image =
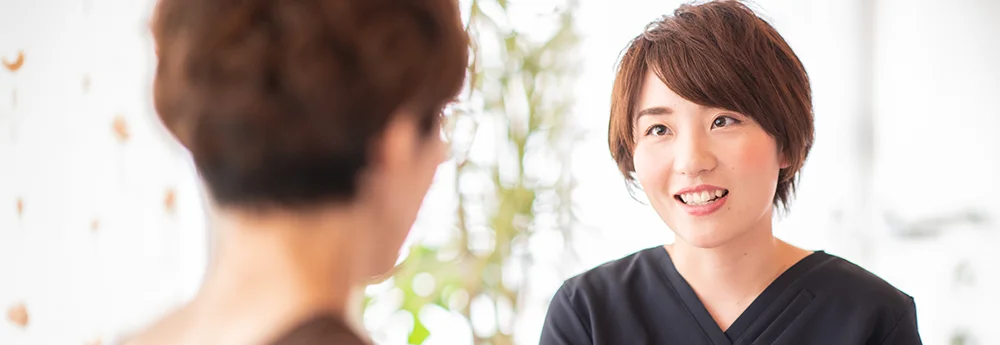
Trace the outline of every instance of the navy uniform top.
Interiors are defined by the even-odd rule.
[[[804,344],[817,345],[920,345],[913,299],[873,274],[841,258],[819,251],[811,254],[789,268],[767,287],[724,332],[703,305],[693,290],[677,271],[666,250],[661,245],[600,266],[566,281],[551,301],[541,336],[541,345],[627,344],[734,345],[800,345]]]

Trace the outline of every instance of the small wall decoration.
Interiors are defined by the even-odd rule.
[[[127,142],[130,136],[128,125],[123,115],[119,114],[115,116],[112,126],[112,129],[117,139],[122,143]]]
[[[25,57],[23,51],[19,51],[17,57],[12,61],[10,61],[5,57],[2,58],[2,62],[5,68],[11,72],[16,72],[24,65]]]
[[[165,193],[164,198],[164,208],[167,213],[174,213],[176,206],[176,193],[174,188],[168,188]]]
[[[29,315],[26,307],[24,303],[19,303],[10,307],[7,312],[7,317],[9,321],[18,326],[22,328],[26,328],[29,323]]]

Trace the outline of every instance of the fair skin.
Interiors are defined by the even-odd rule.
[[[678,271],[692,288],[722,330],[726,330],[762,291],[783,272],[811,252],[793,246],[774,237],[772,230],[773,199],[780,169],[788,166],[778,149],[774,139],[750,117],[733,111],[703,106],[681,97],[663,83],[655,73],[647,72],[637,104],[634,137],[636,141],[634,160],[636,176],[655,211],[676,235],[674,243],[665,246]]]
[[[395,264],[398,252],[416,217],[417,211],[431,183],[438,164],[444,160],[446,147],[437,134],[420,135],[410,117],[397,115],[374,146],[374,155],[368,168],[362,173],[357,196],[348,202],[317,206],[308,210],[266,209],[262,211],[217,207],[213,215],[212,227],[217,239],[211,266],[198,293],[192,300],[131,339],[127,344],[268,344],[312,316],[332,313],[352,323],[361,307],[359,295],[365,285],[375,277],[387,275]],[[356,334],[363,334],[355,323]]]

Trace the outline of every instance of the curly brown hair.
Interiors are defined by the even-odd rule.
[[[350,199],[356,194],[359,173],[369,164],[372,143],[396,114],[412,114],[425,135],[436,135],[441,110],[463,87],[468,61],[468,41],[455,0],[161,0],[151,22],[159,60],[154,85],[155,107],[162,122],[190,152],[215,202],[228,206],[276,205],[290,207]]]
[[[612,156],[630,186],[635,185],[633,158],[635,143],[633,136],[636,106],[645,73],[652,71],[672,90],[682,97],[700,105],[731,110],[750,116],[775,140],[789,167],[781,169],[773,203],[786,209],[795,189],[795,178],[804,164],[814,140],[813,113],[809,78],[800,60],[774,28],[741,2],[732,0],[681,5],[672,16],[665,16],[649,24],[644,32],[630,42],[619,64],[613,88],[609,128],[609,145]]]

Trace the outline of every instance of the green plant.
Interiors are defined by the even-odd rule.
[[[570,168],[570,150],[579,136],[569,120],[576,65],[574,52],[578,41],[573,18],[576,2],[565,3],[549,15],[538,17],[544,22],[533,30],[514,27],[511,2],[504,0],[473,0],[466,10],[473,58],[470,62],[468,83],[460,101],[452,110],[445,128],[452,140],[454,163],[453,195],[456,202],[452,229],[434,229],[450,233],[446,243],[415,243],[392,280],[397,295],[402,294],[401,308],[413,316],[414,326],[409,335],[409,344],[421,344],[430,334],[418,316],[427,305],[434,305],[460,313],[469,321],[478,316],[471,311],[470,300],[478,299],[492,306],[495,332],[474,333],[475,344],[513,344],[512,321],[522,307],[527,268],[533,264],[532,253],[527,246],[531,237],[546,232],[558,232],[565,243],[575,223],[571,199],[574,184]],[[381,296],[373,296],[367,304],[377,302]]]

